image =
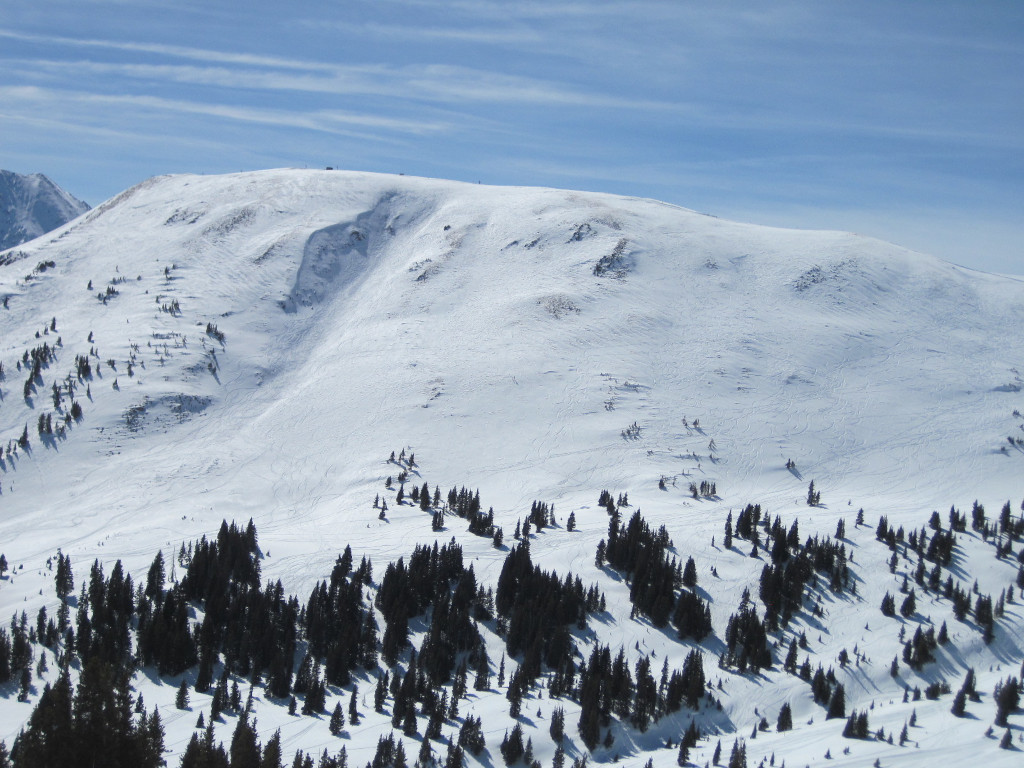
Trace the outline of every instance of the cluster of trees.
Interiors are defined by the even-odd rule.
[[[675,557],[667,556],[672,543],[664,526],[653,532],[637,509],[625,526],[621,525],[617,508],[610,516],[607,542],[602,539],[597,548],[596,562],[600,566],[607,564],[624,575],[630,583],[630,600],[636,611],[647,616],[655,626],[662,627],[667,625],[676,602],[676,590],[682,586],[682,569]]]
[[[205,331],[207,335],[217,340],[222,344],[224,344],[226,337],[224,332],[220,331],[216,324],[208,322]]]
[[[290,598],[287,603],[288,610],[297,612],[305,634],[308,655],[323,663],[326,682],[333,685],[347,685],[351,680],[351,672],[359,667],[369,670],[376,669],[378,662],[378,626],[371,606],[364,599],[364,588],[372,582],[372,563],[364,557],[353,571],[353,557],[350,547],[346,546],[345,550],[336,560],[329,579],[320,582],[313,589],[303,610]],[[291,666],[287,659],[283,658],[274,664],[270,676],[270,687],[273,695],[282,698],[288,695]],[[278,593],[275,586],[275,606],[280,610],[284,608],[276,599]],[[286,645],[291,647],[291,637],[285,637]]]
[[[0,684],[8,683],[14,680],[20,681],[20,698],[25,699],[30,689],[32,678],[32,665],[34,657],[27,616],[23,611],[20,617],[12,616],[10,624],[10,634],[0,626]]]
[[[27,373],[24,389],[25,399],[29,398],[37,383],[42,384],[42,370],[52,362],[56,361],[56,349],[45,342],[41,345],[24,352],[18,367]]]
[[[809,484],[806,501],[807,501],[808,506],[819,506],[821,503],[821,495],[820,490],[817,490],[812,479]]]
[[[238,720],[232,737],[229,751],[223,745],[214,741],[213,724],[212,719],[202,734],[194,733],[183,754],[180,768],[232,768],[237,765],[247,768],[280,768],[282,759],[281,733],[276,731],[267,744],[263,745],[257,741],[254,726],[249,722],[248,712]],[[296,756],[300,766],[304,765],[303,759],[305,755],[300,752]],[[310,766],[314,765],[310,757]]]
[[[593,650],[587,663],[582,665],[579,674],[578,698],[581,709],[578,726],[581,738],[590,750],[594,749],[600,740],[601,728],[610,726],[612,715],[642,731],[646,731],[651,722],[666,714],[677,711],[685,704],[692,709],[697,709],[706,687],[702,652],[693,649],[688,655],[681,670],[670,671],[665,660],[658,680],[653,677],[650,658],[642,655],[631,672],[623,650],[613,657],[608,647],[600,646]]]
[[[918,625],[912,638],[904,643],[902,655],[903,661],[916,670],[921,670],[925,664],[934,660],[934,652],[938,645],[935,635],[934,628],[930,626],[924,631]]]
[[[45,440],[56,434],[62,436],[73,421],[79,421],[83,416],[82,406],[74,397],[77,384],[92,377],[92,371],[89,356],[76,354],[73,370],[61,381],[55,380],[50,387],[54,413],[39,413],[36,425],[39,436]],[[54,345],[45,342],[33,348],[24,350],[22,356],[17,362],[17,369],[26,373],[23,389],[23,396],[27,403],[43,384],[42,371],[57,361],[57,350],[63,346],[62,339],[58,336]],[[16,442],[19,448],[28,449],[30,445],[27,425]],[[44,335],[56,329],[55,317],[43,328]],[[0,380],[5,378],[3,367],[0,363]],[[55,413],[61,423],[54,425]],[[8,445],[7,453],[12,455],[12,446]],[[71,402],[65,410],[65,399]],[[38,330],[35,338],[41,338]]]
[[[937,513],[933,513],[929,526],[933,530],[933,534],[929,537],[928,530],[924,525],[919,531],[912,530],[906,535],[901,526],[890,539],[890,532],[886,516],[881,517],[876,532],[876,538],[886,541],[895,552],[896,542],[902,542],[906,536],[908,550],[915,552],[918,556],[933,563],[948,567],[952,562],[953,553],[957,544],[957,539],[952,529],[944,530],[940,527],[935,527],[937,520]]]
[[[260,551],[254,523],[241,527],[223,522],[215,539],[202,538],[177,552],[180,581],[168,580],[163,553],[157,553],[144,581],[136,585],[118,561],[107,576],[95,561],[78,597],[74,625],[68,600],[74,589],[70,558],[57,552],[55,582],[61,608],[53,619],[42,609],[32,628],[25,613],[0,630],[0,683],[20,678],[26,696],[31,684],[34,641],[50,647],[63,671],[60,691],[47,689],[13,754],[29,755],[50,737],[54,708],[72,702],[67,729],[92,717],[87,707],[106,707],[99,696],[72,697],[67,672],[72,663],[94,671],[79,686],[106,681],[119,708],[129,712],[112,727],[125,754],[143,766],[161,731],[158,714],[135,708],[125,686],[140,664],[163,675],[177,675],[197,665],[195,691],[214,693],[213,717],[225,710],[240,715],[230,751],[213,742],[212,729],[195,733],[182,765],[225,765],[245,765],[280,764],[280,736],[260,746],[237,683],[264,684],[269,697],[313,715],[325,712],[329,686],[349,686],[358,667],[376,675],[375,709],[382,712],[390,695],[393,726],[412,736],[424,717],[427,758],[444,722],[454,719],[470,685],[489,691],[493,669],[476,622],[491,621],[517,664],[506,685],[511,715],[519,717],[523,701],[546,671],[548,696],[573,698],[580,705],[579,733],[589,749],[611,741],[612,717],[642,731],[659,718],[686,706],[697,710],[706,690],[702,652],[692,649],[680,670],[663,665],[659,677],[647,656],[628,664],[624,651],[597,646],[585,662],[578,656],[571,630],[585,627],[589,615],[605,610],[605,596],[576,577],[544,571],[531,560],[529,528],[552,524],[553,507],[535,501],[523,525],[525,535],[508,551],[494,592],[479,585],[458,544],[423,546],[387,566],[378,586],[367,558],[356,567],[349,547],[336,559],[330,578],[316,584],[305,604],[285,594],[280,582],[261,584]],[[742,672],[770,669],[775,661],[768,637],[802,608],[805,590],[824,575],[833,590],[847,589],[850,578],[845,546],[837,539],[811,537],[801,544],[797,521],[787,528],[763,515],[759,505],[748,505],[726,524],[726,547],[735,535],[771,558],[762,569],[759,596],[766,609],[761,620],[747,589],[725,630],[719,665]],[[618,510],[628,502],[603,490],[599,501],[610,513],[608,538],[598,546],[597,562],[620,571],[628,580],[633,608],[661,628],[672,622],[681,637],[701,640],[712,633],[709,605],[697,593],[697,569],[692,557],[681,567],[664,526],[653,531],[637,510],[623,526]],[[918,554],[922,581],[924,560],[949,564],[957,538],[932,517],[930,529],[892,531],[883,516],[876,534]],[[784,668],[809,682],[813,696],[833,718],[846,717],[845,694],[831,669],[812,672],[809,659],[797,670],[797,641],[792,639]],[[479,536],[493,532],[493,510],[481,513],[479,491],[451,488],[446,508],[480,526]],[[461,767],[463,751],[478,755],[485,747],[480,719],[466,717],[447,758]],[[917,669],[932,659],[937,641],[933,629],[918,629],[904,647],[903,662]],[[402,768],[401,740],[383,740],[373,763],[380,768]],[[1005,715],[1019,706],[1019,685],[1013,677],[996,690],[997,705]],[[990,626],[1001,605],[980,594],[972,612],[981,627]],[[440,509],[441,493],[425,484],[413,494],[426,510]],[[945,596],[970,611],[970,595],[947,577]],[[867,713],[853,712],[846,727],[855,738],[867,734]],[[522,757],[531,750],[508,734],[501,750]],[[339,735],[346,721],[339,702],[330,718],[330,732]],[[418,650],[410,644],[410,624],[419,618],[425,632]],[[321,765],[346,767],[344,751],[320,756]],[[915,613],[915,592],[911,588],[899,609],[905,617]],[[779,731],[793,726],[788,704],[779,712]],[[1012,518],[997,529],[1009,542],[1016,535]],[[882,612],[894,615],[895,599],[887,593]],[[178,706],[187,707],[188,687],[183,681]],[[359,718],[353,689],[348,720]],[[313,757],[299,753],[295,765],[313,764]],[[498,688],[505,686],[505,657],[498,673]],[[383,637],[379,636],[376,611],[385,619]],[[972,696],[973,687],[966,684],[957,697]]]
[[[524,733],[520,724],[516,723],[511,732],[505,734],[499,747],[503,760],[507,766],[511,766],[521,761],[529,768],[535,768],[540,764],[534,760],[532,739],[527,739],[524,743]]]
[[[494,525],[494,511],[491,507],[486,513],[482,512],[479,490],[471,491],[465,487],[460,488],[452,487],[446,496],[447,506],[443,505],[439,486],[431,493],[428,483],[424,482],[422,487],[413,486],[410,496],[413,503],[418,504],[421,510],[432,514],[432,531],[444,531],[446,513],[450,513],[468,521],[469,531],[475,535],[494,538],[495,547],[501,547],[503,535],[500,527]],[[397,503],[402,504],[405,496],[404,483],[407,474],[405,470],[398,476],[401,484],[396,496]],[[406,461],[404,451],[396,462],[393,451],[391,461],[402,464]],[[414,466],[414,455],[410,454],[408,467]],[[386,509],[386,502],[381,512],[382,518]],[[392,484],[389,476],[387,486]]]
[[[92,376],[91,362],[88,356],[84,355],[77,355],[75,359],[75,366],[77,377],[80,380],[90,379]]]
[[[556,523],[554,512],[554,506],[547,503],[535,500],[531,505],[531,510],[528,519],[533,526],[539,532],[544,528],[550,526],[554,526]]]
[[[78,765],[102,765],[114,768],[157,768],[164,765],[163,750],[164,733],[158,709],[148,713],[132,695],[129,686],[130,672],[93,655],[83,668],[76,688],[73,693],[68,671],[64,669],[53,686],[46,685],[25,729],[16,738],[9,755],[14,766]]]
[[[724,639],[726,647],[720,658],[720,666],[734,668],[742,674],[748,671],[757,672],[762,669],[770,669],[773,665],[773,660],[764,623],[759,619],[757,612],[750,599],[749,590],[744,589],[737,612],[731,615],[728,621]]]
[[[1008,714],[1017,711],[1020,705],[1021,686],[1018,678],[1011,676],[1004,681],[1000,680],[994,689],[993,696],[996,707],[996,716],[994,721],[997,726],[1006,727]]]
[[[995,620],[1002,615],[1005,601],[1013,599],[1013,585],[1003,592],[994,604],[991,595],[978,594],[976,599],[972,599],[972,591],[963,587],[948,574],[943,582],[943,567],[951,566],[957,545],[955,531],[966,530],[966,518],[952,506],[949,513],[950,528],[943,531],[937,511],[932,513],[928,526],[906,534],[902,526],[894,530],[885,516],[880,517],[876,530],[876,538],[889,546],[894,552],[889,564],[891,572],[895,573],[899,561],[900,545],[906,543],[902,550],[905,557],[910,551],[917,554],[917,564],[913,570],[913,579],[918,586],[950,601],[954,615],[958,621],[964,621],[971,614],[981,631],[986,644],[994,638]],[[926,646],[934,648],[935,640],[928,642],[908,641],[904,652],[906,657],[908,645],[915,665],[931,660]],[[1012,549],[1014,523],[1010,517],[1007,503],[1004,508],[1006,527],[1006,549],[997,541],[997,554],[1003,556]],[[900,614],[907,618],[916,611],[916,596],[913,589],[908,589],[905,576],[903,591],[907,594],[900,606]],[[975,502],[972,511],[972,527],[981,532],[988,528],[983,506]],[[880,607],[884,615],[895,616],[895,599],[887,592]],[[1017,578],[1018,586],[1024,583],[1024,566]],[[995,530],[1004,531],[1002,520]],[[929,537],[928,527],[934,532]],[[933,564],[929,570],[926,561]]]
[[[1008,500],[1001,509],[999,520],[994,522],[988,519],[983,505],[976,500],[972,505],[971,518],[971,528],[985,539],[995,536],[1004,535],[1014,541],[1024,537],[1024,515],[1013,520],[1011,504]],[[1024,501],[1020,507],[1024,512]]]
[[[974,669],[970,668],[967,672],[963,683],[954,698],[951,708],[951,712],[957,717],[963,717],[966,712],[966,702],[969,700],[976,702],[980,700],[976,687],[975,674]]]
[[[759,584],[759,596],[765,607],[762,630],[753,629],[756,613],[749,604],[730,620],[737,628],[736,636],[749,644],[746,655],[736,648],[729,656],[729,664],[744,665],[760,657],[767,662],[759,648],[759,636],[788,625],[793,616],[803,607],[805,591],[816,586],[820,575],[828,579],[828,585],[835,593],[850,588],[851,576],[845,545],[828,537],[809,536],[801,545],[798,519],[786,530],[779,517],[763,516],[760,504],[748,504],[737,515],[734,528],[732,512],[726,517],[724,542],[725,548],[733,548],[735,539],[748,540],[752,543],[751,556],[756,558],[763,550],[771,560],[762,569]],[[764,665],[755,661],[756,669]],[[836,533],[844,533],[841,526]],[[748,603],[749,594],[742,603]]]
[[[796,520],[787,533],[777,518],[768,535],[770,540],[764,544],[770,548],[771,563],[764,566],[759,582],[759,596],[765,606],[765,621],[769,631],[774,631],[781,626],[787,626],[793,615],[802,608],[806,589],[817,584],[819,574],[828,579],[829,588],[834,592],[842,592],[848,588],[851,578],[845,545],[829,538],[810,537],[800,546]]]
[[[381,646],[382,657],[390,667],[396,663],[400,654],[409,644],[409,620],[430,611],[429,627],[421,648],[419,664],[430,683],[436,686],[449,680],[458,654],[482,646],[482,640],[473,620],[488,620],[493,615],[493,595],[477,584],[473,567],[464,567],[462,548],[454,542],[439,548],[435,542],[433,546],[423,545],[415,547],[407,568],[402,558],[387,566],[374,602],[385,618],[386,626]]]
[[[688,489],[692,497],[697,500],[700,496],[708,498],[717,496],[717,487],[716,483],[712,481],[702,480],[699,484],[691,482]]]
[[[842,734],[846,738],[852,738],[865,739],[870,736],[870,731],[868,715],[867,711],[852,710],[848,718]]]
[[[598,505],[606,509],[607,513],[610,515],[614,514],[617,508],[627,507],[630,506],[628,498],[628,493],[624,492],[613,498],[612,494],[607,489],[602,489],[599,495],[598,501]]]
[[[585,627],[587,615],[605,610],[605,597],[592,585],[586,589],[581,580],[569,573],[563,579],[554,572],[546,572],[531,561],[528,539],[510,548],[499,575],[494,602],[499,621],[498,630],[503,633],[509,655],[523,654],[518,672],[530,682],[540,675],[542,662],[553,670],[571,662],[574,647],[569,627]]]

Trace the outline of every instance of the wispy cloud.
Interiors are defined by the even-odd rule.
[[[0,29],[0,37],[32,43],[101,49],[128,52],[152,54],[216,63],[227,63],[248,66],[277,68],[281,69],[330,70],[329,65],[303,60],[259,55],[234,53],[175,45],[94,39],[75,38],[53,35],[32,34],[5,29]]]
[[[154,80],[165,79],[179,83],[343,95],[368,94],[413,101],[514,103],[662,111],[679,111],[679,105],[668,101],[623,97],[575,87],[554,80],[506,74],[472,67],[436,64],[397,66],[375,65],[339,65],[307,60],[228,53],[213,50],[175,46],[99,40],[78,40],[56,36],[29,35],[0,29],[0,36],[36,43],[46,43],[132,52],[141,52],[216,64],[233,64],[239,67],[194,67],[165,64],[54,60],[34,60],[32,64],[50,71],[103,73]],[[9,62],[14,67],[28,63],[23,60]]]
[[[141,95],[111,95],[42,88],[34,86],[0,87],[0,97],[9,113],[12,106],[20,104],[34,107],[62,105],[66,107],[73,104],[125,109],[132,108],[178,114],[192,114],[286,128],[297,128],[334,134],[354,136],[369,140],[384,140],[378,132],[355,132],[350,127],[371,128],[417,134],[447,130],[448,126],[333,110],[302,112],[214,104]]]
[[[374,23],[354,24],[350,22],[339,22],[333,26],[348,33],[363,34],[375,37],[418,42],[429,41],[452,42],[485,45],[496,45],[517,46],[537,44],[547,40],[546,36],[537,30],[524,27],[512,28],[503,28],[481,27],[473,28],[419,27],[407,25]]]

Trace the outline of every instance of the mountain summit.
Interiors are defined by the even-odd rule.
[[[274,170],[222,176],[172,176],[149,179],[81,216],[54,238],[40,238],[0,257],[0,395],[0,537],[12,574],[0,586],[0,615],[58,613],[50,567],[59,547],[80,580],[91,562],[113,574],[117,560],[139,585],[158,549],[183,575],[198,542],[230,538],[222,520],[238,522],[263,578],[300,597],[319,587],[347,547],[382,573],[418,545],[457,544],[479,585],[498,586],[503,572],[529,573],[529,562],[598,585],[608,610],[571,626],[579,665],[602,643],[655,671],[702,647],[711,691],[692,712],[699,728],[731,742],[749,733],[751,755],[777,752],[802,765],[843,749],[841,720],[824,718],[823,700],[870,712],[872,727],[891,733],[913,716],[922,759],[958,761],[983,749],[990,764],[1009,764],[1012,754],[936,697],[975,667],[986,692],[1020,667],[1023,618],[1015,595],[1024,525],[1019,513],[1024,470],[1024,281],[967,270],[887,243],[847,233],[785,230],[734,223],[651,200],[550,189],[504,188],[409,177],[336,171]],[[646,731],[650,718],[600,717],[570,695],[564,717],[582,733],[565,752],[639,768],[658,749],[657,768],[678,763],[674,749],[691,716],[672,713]],[[671,574],[651,608],[615,537],[656,535],[659,556],[679,570],[692,557],[705,605],[684,597]],[[287,747],[320,752],[339,743],[325,722],[309,724],[253,682],[264,741],[280,726]],[[169,746],[182,754],[198,718],[173,700],[182,678],[158,678],[135,681],[166,718]],[[501,733],[519,726],[505,691],[483,687],[472,705],[484,717],[492,765]],[[348,744],[354,765],[368,763],[389,722],[371,696]],[[529,694],[522,724],[547,765],[556,752],[548,731],[554,696]],[[481,619],[493,675],[526,661],[500,623]],[[704,639],[682,639],[662,621],[671,605],[696,607],[713,629]],[[375,597],[388,642],[407,634],[422,651],[426,621],[388,617]],[[0,699],[0,737],[12,741],[29,708]],[[774,582],[786,562],[800,563],[802,581],[783,608]],[[887,762],[903,747],[877,740],[852,748],[858,760]],[[356,680],[364,697],[384,677],[373,659]],[[733,641],[741,635],[759,641],[753,671]],[[786,704],[797,736],[766,730]],[[946,627],[950,646],[925,647],[928,632]],[[357,698],[349,683],[340,682],[328,706]],[[366,568],[353,595],[383,588]],[[528,542],[528,561],[509,562],[512,543]],[[209,692],[195,689],[192,707],[207,707]],[[183,628],[199,618],[179,605]],[[557,690],[550,657],[543,678]]]
[[[44,175],[39,173],[24,175],[0,169],[0,250],[11,248],[40,236],[59,227],[88,210],[89,206],[66,192]]]
[[[9,522],[25,489],[63,495],[58,483],[34,481],[28,467],[57,462],[64,482],[101,483],[108,474],[141,488],[124,502],[142,506],[156,484],[181,497],[198,488],[234,500],[236,484],[289,508],[367,492],[363,458],[402,443],[435,448],[453,476],[466,471],[519,504],[603,482],[621,488],[714,479],[720,493],[795,496],[782,465],[791,458],[816,477],[826,495],[926,494],[938,504],[961,489],[963,461],[973,477],[1015,494],[1021,467],[1004,456],[1023,373],[1024,282],[960,268],[883,242],[845,233],[784,230],[733,223],[654,201],[548,189],[504,188],[407,177],[334,171],[278,170],[221,176],[154,177],[97,207],[56,238],[22,247],[0,271],[8,396],[0,412],[0,438],[14,439],[50,405],[50,385],[71,373],[77,355],[92,360],[93,380],[82,426],[56,450],[40,450],[21,466],[16,493],[5,493]],[[46,339],[36,335],[54,322],[62,343],[26,401],[15,363]],[[158,472],[124,475],[120,466],[156,452],[182,467],[172,481]],[[120,460],[104,459],[115,444]]]

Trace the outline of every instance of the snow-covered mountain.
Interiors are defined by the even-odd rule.
[[[0,586],[0,616],[58,605],[47,563],[59,547],[74,560],[80,580],[94,558],[142,577],[158,548],[167,554],[232,520],[258,527],[264,574],[304,600],[347,544],[382,567],[422,542],[458,540],[482,583],[495,584],[506,555],[450,517],[439,534],[421,509],[394,503],[392,450],[416,454],[410,483],[477,488],[507,539],[536,499],[553,505],[559,525],[533,536],[533,561],[596,585],[608,595],[608,617],[592,623],[579,643],[603,643],[677,666],[694,646],[630,613],[629,585],[594,561],[610,520],[596,499],[603,488],[623,494],[653,527],[665,525],[681,563],[694,557],[717,635],[701,644],[721,713],[705,710],[697,722],[717,735],[696,751],[703,765],[720,736],[726,748],[790,702],[797,728],[747,741],[749,762],[773,752],[793,765],[820,761],[828,748],[839,765],[947,760],[983,752],[996,764],[1016,759],[987,737],[993,684],[1020,671],[1024,614],[1010,602],[988,645],[973,626],[954,620],[949,601],[920,590],[913,618],[883,617],[878,605],[917,565],[913,552],[889,573],[890,548],[874,539],[879,517],[913,532],[953,505],[967,513],[978,499],[992,520],[1007,499],[1019,519],[1024,473],[1024,282],[966,270],[889,244],[845,233],[782,230],[732,223],[654,201],[547,189],[499,188],[407,177],[328,171],[279,170],[217,177],[179,176],[153,178],[108,201],[53,235],[0,254],[1,403],[0,549],[15,568]],[[858,592],[818,590],[796,622],[811,642],[799,657],[837,671],[851,707],[871,709],[871,729],[897,730],[916,707],[918,750],[876,742],[844,743],[802,680],[779,669],[753,676],[715,668],[727,622],[747,587],[755,600],[765,556],[750,557],[750,542],[723,549],[724,521],[749,503],[807,535],[833,536],[841,519]],[[1019,540],[997,561],[992,539],[961,533],[955,579],[994,597],[1014,581]],[[685,729],[691,714],[669,716],[645,734],[617,726],[614,746],[596,749],[591,759],[673,764],[676,752],[656,749]],[[256,695],[261,739],[280,727],[287,748],[319,752],[341,745],[322,722],[311,723]],[[206,697],[194,693],[191,713],[173,707],[178,682],[139,677],[147,705],[160,703],[170,750],[182,753]],[[968,667],[976,668],[985,697],[972,722],[949,714],[950,697],[902,704],[902,690],[945,679],[955,690]],[[951,641],[925,669],[890,677],[890,661],[902,651],[899,633],[948,621]],[[476,695],[493,764],[502,732],[512,725],[504,694]],[[533,694],[524,706],[538,759],[551,760],[550,699]],[[347,733],[349,758],[364,764],[391,721],[372,715]],[[0,703],[0,737],[10,743],[31,710],[11,692]],[[379,495],[391,505],[382,520],[373,504]],[[490,633],[491,658],[500,657],[500,638]],[[575,725],[579,709],[566,702],[567,723]],[[822,503],[806,504],[811,480]],[[83,409],[80,420],[67,418],[74,400]],[[858,662],[839,668],[843,648]],[[231,717],[216,736],[231,739]]]
[[[40,173],[24,175],[0,169],[0,250],[11,248],[58,228],[88,210],[89,206],[71,195]]]

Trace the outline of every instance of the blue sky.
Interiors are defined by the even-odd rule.
[[[877,236],[972,267],[1024,275],[1024,2],[921,0],[663,1],[543,0],[353,0],[329,2],[90,0],[0,0],[0,168],[45,174],[92,205],[151,175],[178,172],[215,173],[283,166],[337,167],[507,184],[554,186],[652,197],[728,218],[773,225],[841,229]]]

